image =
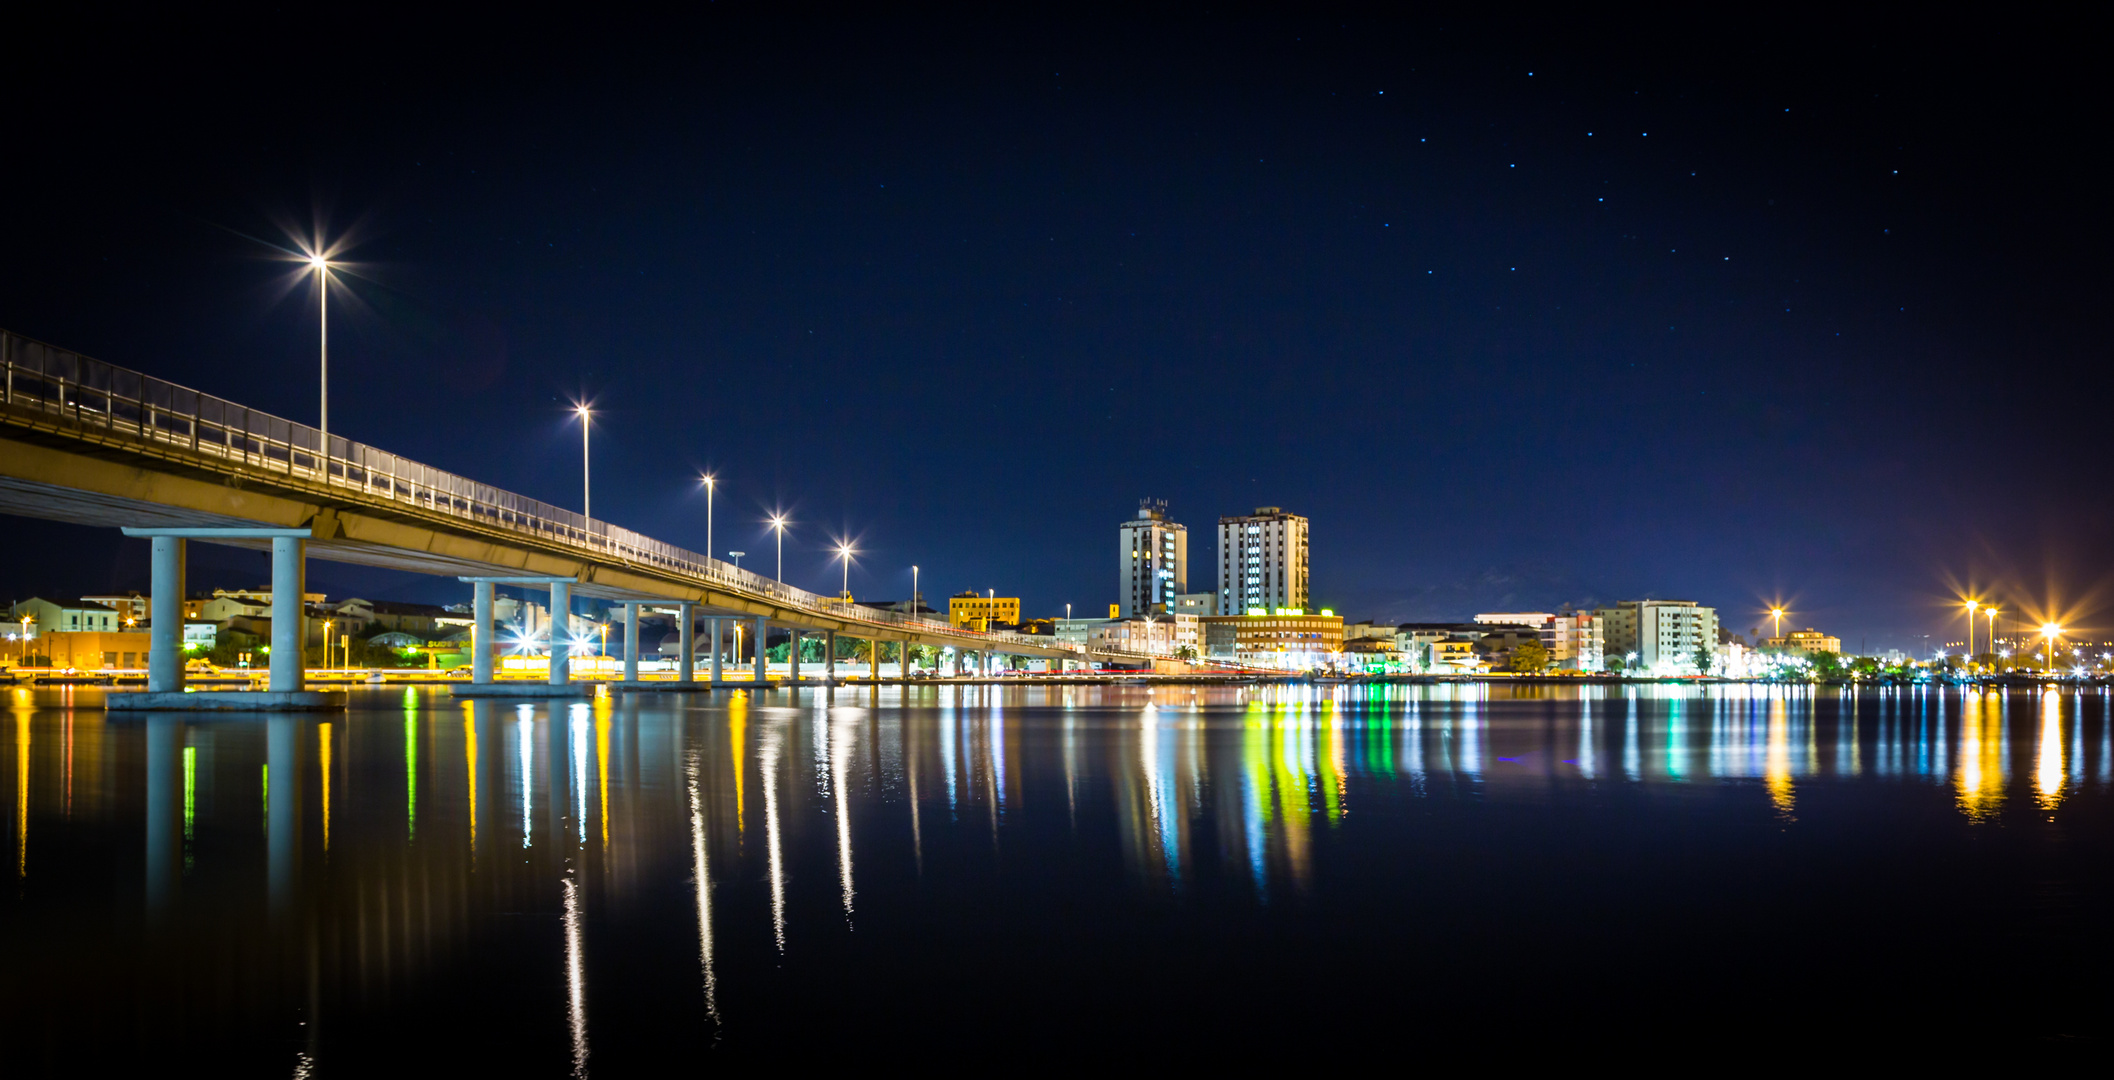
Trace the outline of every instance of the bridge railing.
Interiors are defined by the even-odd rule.
[[[721,561],[565,509],[456,475],[332,434],[327,443],[316,428],[0,330],[0,364],[6,375],[0,397],[11,412],[42,414],[58,426],[240,464],[245,469],[277,474],[461,518],[488,527],[532,536],[769,599],[788,607],[882,628],[928,632],[1041,648],[1075,648],[1045,636],[960,629],[942,620],[864,606],[798,589]]]

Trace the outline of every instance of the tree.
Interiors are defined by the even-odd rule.
[[[1692,661],[1699,675],[1709,675],[1715,663],[1715,651],[1709,644],[1698,644],[1693,654]]]
[[[1810,659],[1815,677],[1819,682],[1841,682],[1846,676],[1846,667],[1840,654],[1829,652],[1819,652],[1811,655]]]
[[[1539,642],[1530,641],[1521,643],[1512,649],[1509,664],[1510,670],[1524,674],[1540,674],[1546,671],[1551,659],[1549,650]]]
[[[1197,649],[1191,645],[1184,644],[1175,650],[1175,658],[1187,662],[1197,660]]]

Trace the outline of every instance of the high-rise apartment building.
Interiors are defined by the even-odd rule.
[[[1308,519],[1273,507],[1258,507],[1253,515],[1220,518],[1218,529],[1219,553],[1219,610],[1222,615],[1239,615],[1252,610],[1306,609],[1310,603],[1309,574]]]
[[[1187,591],[1187,528],[1168,519],[1165,500],[1144,500],[1135,517],[1119,525],[1119,549],[1121,614],[1126,617],[1174,611],[1178,596]]]
[[[1614,608],[1596,609],[1592,614],[1602,619],[1607,660],[1623,659],[1627,668],[1658,672],[1673,672],[1693,662],[1697,649],[1702,648],[1714,655],[1718,645],[1718,619],[1715,609],[1691,601],[1669,600],[1620,601]]]
[[[1603,617],[1591,612],[1566,612],[1550,616],[1541,628],[1542,643],[1549,650],[1551,665],[1554,669],[1593,672],[1604,670],[1605,626]]]

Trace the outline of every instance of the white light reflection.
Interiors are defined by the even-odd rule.
[[[568,984],[568,1018],[572,1044],[573,1076],[584,1078],[587,1074],[588,1045],[584,999],[584,968],[581,944],[581,920],[577,884],[569,877],[562,881],[563,891],[567,980]]]
[[[847,788],[847,774],[853,741],[849,730],[840,729],[834,732],[831,742],[830,771],[836,809],[841,892],[844,911],[848,922],[852,914],[854,895],[852,853]],[[857,722],[848,719],[839,722],[848,728]]]
[[[687,758],[686,770],[691,816],[691,830],[694,884],[698,917],[700,958],[707,1012],[716,1025],[720,1020],[716,1004],[716,979],[713,963],[713,945],[711,921],[709,864],[697,751],[693,748]]]
[[[763,781],[766,817],[768,862],[771,883],[774,938],[780,954],[785,951],[784,906],[784,876],[778,802],[778,767],[784,728],[774,723],[761,740],[758,759]]]
[[[532,766],[533,722],[529,717],[530,707],[523,705],[518,708],[521,718],[517,722],[517,733],[519,768],[522,802],[522,846],[526,848],[532,845],[531,805],[533,782]]]
[[[586,806],[588,786],[587,777],[587,742],[590,725],[588,718],[589,706],[583,702],[571,706],[572,761],[574,768],[574,786],[576,794],[576,820],[578,828],[579,842],[584,846],[587,842],[588,811]]]

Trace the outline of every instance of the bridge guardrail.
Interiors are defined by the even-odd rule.
[[[936,620],[857,604],[808,592],[617,526],[435,468],[333,434],[326,452],[318,429],[0,329],[0,364],[6,375],[0,402],[136,442],[188,450],[195,455],[240,461],[243,466],[405,504],[675,572],[700,581],[766,597],[784,605],[848,621],[1043,648],[1072,648],[1046,636],[970,630]]]

